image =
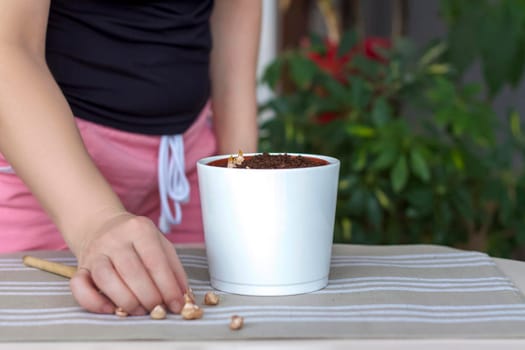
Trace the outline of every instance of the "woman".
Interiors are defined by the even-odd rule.
[[[79,304],[91,312],[112,313],[117,306],[134,315],[146,314],[157,304],[165,304],[172,312],[179,312],[183,303],[183,294],[188,287],[186,276],[171,242],[202,242],[202,227],[194,160],[207,155],[256,150],[257,136],[255,90],[255,74],[260,18],[260,1],[230,0],[157,0],[1,0],[0,5],[0,250],[4,252],[37,249],[71,249],[78,260],[78,271],[71,281],[72,292]],[[213,126],[207,123],[210,105],[211,99]]]

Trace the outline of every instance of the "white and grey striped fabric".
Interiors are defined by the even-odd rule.
[[[0,341],[74,340],[131,340],[135,339],[174,340],[321,338],[525,338],[525,298],[510,280],[500,272],[492,259],[485,254],[435,246],[372,246],[334,245],[330,280],[327,288],[317,292],[303,295],[282,297],[248,297],[221,293],[221,304],[214,307],[205,307],[205,316],[201,320],[185,321],[178,315],[170,315],[166,320],[155,321],[145,317],[119,318],[115,316],[91,314],[78,307],[71,295],[67,279],[23,266],[20,254],[0,255]],[[192,287],[199,300],[210,289],[205,252],[198,249],[178,249],[180,257],[187,270]],[[77,261],[67,252],[32,252],[31,254],[51,260],[73,265]],[[241,331],[233,332],[228,329],[229,317],[235,313],[245,317],[245,326]]]

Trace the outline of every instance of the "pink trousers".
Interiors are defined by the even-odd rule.
[[[160,136],[143,135],[121,131],[76,118],[76,122],[88,151],[99,169],[119,196],[127,210],[135,214],[150,217],[156,224],[159,220],[160,210],[158,171],[158,159]],[[60,233],[28,189],[17,175],[9,170],[9,165],[0,153],[0,253],[33,250],[61,250],[67,247]],[[202,242],[204,238],[196,168],[196,160],[216,153],[216,140],[209,122],[210,108],[208,103],[195,122],[183,135],[185,174],[190,187],[189,200],[181,205],[182,220],[180,224],[171,226],[170,231],[166,235],[169,240],[176,243]]]

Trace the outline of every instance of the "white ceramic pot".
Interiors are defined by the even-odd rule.
[[[300,294],[322,289],[327,285],[330,265],[340,162],[334,158],[320,155],[300,154],[304,156],[326,160],[328,164],[314,167],[287,169],[234,169],[209,165],[210,162],[229,157],[224,155],[200,159],[197,164],[204,225],[205,241],[211,284],[216,289],[235,294],[268,296]],[[244,154],[248,158],[254,154]]]

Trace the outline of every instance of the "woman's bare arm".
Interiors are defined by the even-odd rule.
[[[49,1],[7,0],[0,4],[1,14],[7,18],[0,18],[0,110],[0,149],[19,175],[40,200],[64,235],[73,250],[78,253],[82,239],[76,239],[91,227],[90,217],[103,214],[97,211],[120,212],[124,211],[118,199],[92,163],[84,147],[75,125],[71,110],[49,71],[45,61],[44,37],[46,30]]]
[[[148,219],[134,216],[126,211],[118,198],[92,161],[84,146],[68,104],[45,63],[45,38],[50,0],[1,0],[0,8],[0,150],[54,221],[68,244],[79,260],[79,271],[71,282],[74,295],[81,305],[94,312],[112,312],[115,303],[129,312],[142,313],[164,302],[177,312],[182,302],[182,293],[187,284],[184,272],[173,248]]]
[[[259,43],[261,15],[261,0],[218,0],[215,4],[211,23],[212,27],[213,47],[211,60],[212,97],[214,117],[214,123],[218,138],[218,152],[222,154],[234,153],[240,149],[244,152],[256,152],[258,136],[256,96],[256,71]]]

